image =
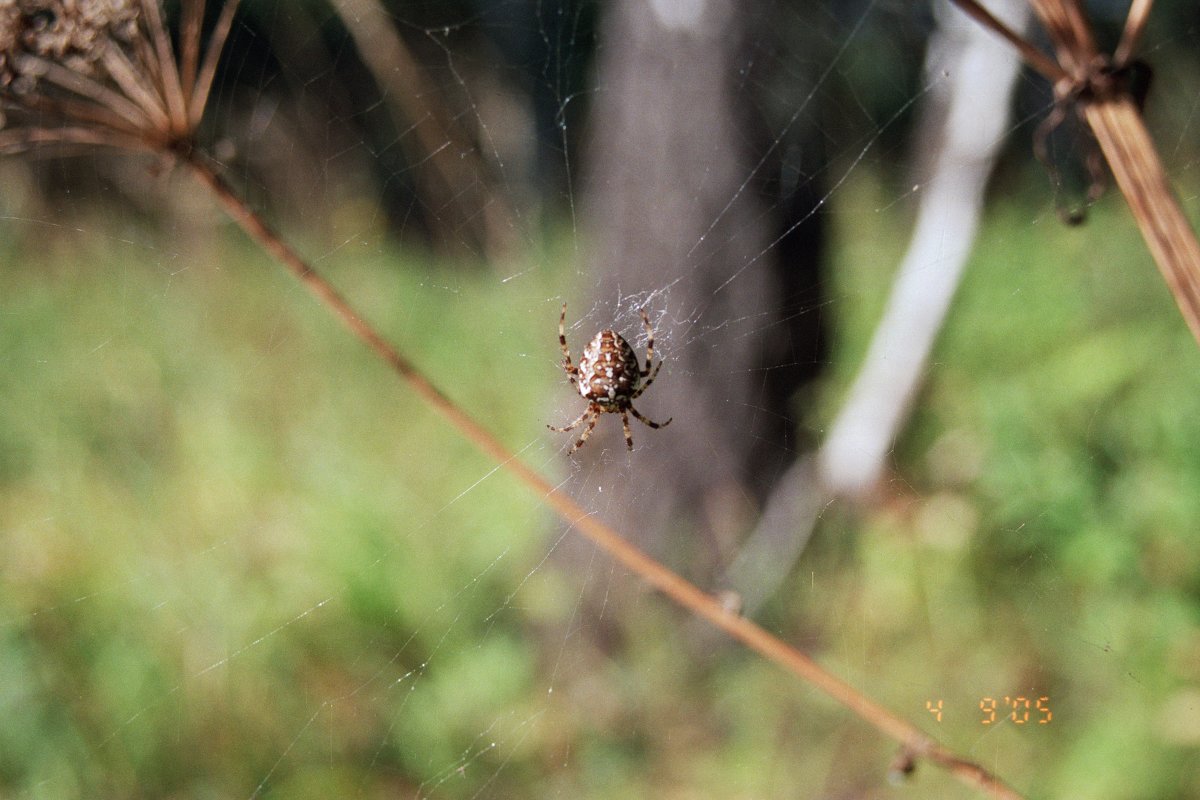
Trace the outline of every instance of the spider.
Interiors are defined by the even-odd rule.
[[[673,417],[662,423],[654,422],[641,415],[631,404],[652,384],[662,366],[661,360],[652,369],[654,332],[645,310],[639,310],[647,335],[646,366],[641,368],[636,354],[625,339],[612,330],[606,329],[597,334],[586,347],[578,366],[573,364],[566,340],[564,327],[567,306],[564,302],[560,316],[559,340],[564,358],[562,367],[583,398],[590,402],[579,417],[565,427],[546,426],[555,432],[569,432],[586,421],[587,425],[579,439],[567,453],[573,453],[585,444],[603,413],[620,413],[627,449],[634,449],[628,416],[629,413],[653,430],[669,425]]]

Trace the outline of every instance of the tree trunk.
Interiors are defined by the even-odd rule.
[[[614,327],[645,353],[637,309],[645,304],[656,327],[655,352],[665,358],[663,372],[635,406],[654,421],[674,417],[672,427],[654,432],[634,421],[634,452],[626,453],[619,422],[605,418],[586,447],[573,456],[586,465],[577,472],[575,492],[600,514],[650,550],[663,552],[658,536],[669,528],[672,542],[695,542],[697,578],[718,569],[750,526],[760,501],[798,450],[786,403],[800,381],[810,376],[818,361],[818,314],[803,313],[815,306],[816,265],[821,243],[814,198],[778,199],[778,161],[751,94],[749,43],[762,32],[764,3],[729,0],[620,0],[610,5],[600,30],[597,85],[580,207],[595,306],[575,308],[568,317],[583,322],[567,335],[577,353],[600,328]],[[785,219],[788,213],[808,221],[798,226]]]

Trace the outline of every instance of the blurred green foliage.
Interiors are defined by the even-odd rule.
[[[895,500],[861,521],[857,554],[863,593],[879,595],[876,609],[888,609],[901,637],[922,636],[913,657],[944,653],[942,665],[916,665],[916,677],[936,673],[964,716],[979,718],[972,697],[1049,695],[1056,718],[1041,730],[999,730],[960,740],[1034,797],[1193,797],[1200,789],[1200,591],[1200,356],[1119,195],[1113,191],[1078,230],[1061,226],[1044,196],[995,198],[910,427],[896,447]],[[897,219],[872,212],[888,202],[876,187],[846,204],[860,213],[837,215],[843,233],[836,275],[845,292],[867,301],[844,307],[843,352],[833,360],[842,385],[864,349],[884,294],[865,287],[882,286],[906,236]],[[830,415],[839,395],[835,388],[823,406]],[[890,673],[897,654],[889,649],[882,665]],[[1200,217],[1191,194],[1191,218]]]
[[[347,764],[343,779],[374,794],[401,780],[455,763],[462,745],[491,724],[479,695],[505,708],[529,679],[537,651],[520,645],[519,625],[500,605],[541,555],[542,511],[410,396],[267,258],[236,236],[197,257],[111,239],[104,220],[91,220],[83,233],[57,232],[45,249],[42,232],[24,222],[8,222],[0,320],[0,475],[2,534],[0,622],[0,775],[3,794],[82,796],[246,796],[286,752],[301,766],[278,771],[281,796],[304,796],[289,784],[330,787],[329,760]],[[552,375],[527,383],[496,371],[495,352],[524,353],[530,372],[549,359],[540,346],[555,309],[533,326],[512,313],[514,293],[488,295],[482,281],[438,274],[439,287],[422,289],[419,275],[394,268],[394,253],[353,254],[354,269],[334,269],[335,276],[425,362],[434,376],[507,438],[537,427],[527,413]],[[540,287],[527,281],[518,307],[527,308]],[[448,735],[420,733],[431,714]],[[435,653],[438,671],[425,678],[425,665]],[[454,501],[469,488],[471,502]]]
[[[555,541],[550,516],[532,496],[449,431],[276,267],[235,233],[199,246],[100,217],[51,230],[24,219],[4,222],[0,298],[0,795],[36,797],[476,797],[816,797],[879,786],[894,748],[870,728],[770,666],[700,629],[597,558],[592,573],[568,575],[546,560]],[[869,510],[828,509],[795,574],[760,619],[859,687],[1035,797],[1184,798],[1200,793],[1200,356],[1117,196],[1103,202],[1083,229],[1061,227],[1042,193],[996,199],[909,431],[898,444],[888,499]],[[465,407],[547,473],[563,466],[543,427],[560,382],[553,326],[575,243],[498,274],[439,269],[380,240],[351,241],[317,260],[323,270]],[[833,200],[836,243],[830,304],[840,329],[825,393],[796,417],[819,429],[859,360],[907,234],[901,214],[880,212],[896,195],[862,170]],[[1048,696],[1050,725],[981,724],[980,699]],[[587,580],[637,598],[627,619],[609,620],[580,601]],[[922,766],[912,780],[914,796],[971,797],[943,773]],[[941,723],[925,707],[942,700]]]

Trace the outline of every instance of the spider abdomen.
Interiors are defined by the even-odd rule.
[[[626,340],[612,330],[602,330],[586,347],[580,361],[578,386],[581,396],[590,401],[606,406],[628,404],[637,388],[640,378],[640,367],[636,354]]]
[[[566,427],[546,426],[557,432],[568,432],[585,423],[583,434],[567,452],[573,453],[584,445],[602,415],[608,413],[620,414],[627,449],[634,449],[628,418],[630,414],[651,429],[658,429],[670,424],[671,418],[660,424],[646,418],[633,406],[633,402],[652,384],[662,366],[662,361],[653,366],[654,331],[644,308],[639,311],[647,336],[645,369],[641,369],[636,355],[628,342],[612,330],[602,330],[586,347],[578,366],[573,365],[565,334],[566,305],[564,302],[559,321],[559,342],[563,357],[562,367],[588,404],[583,413]]]

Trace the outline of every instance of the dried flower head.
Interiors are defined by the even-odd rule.
[[[0,58],[4,62],[0,79],[7,83],[21,74],[21,55],[28,54],[55,62],[81,74],[91,76],[96,74],[96,65],[113,42],[130,43],[136,34],[139,14],[139,8],[135,0],[0,0]]]
[[[0,152],[22,150],[41,145],[107,145],[131,149],[174,150],[188,143],[200,121],[215,72],[217,60],[230,28],[237,0],[227,1],[201,62],[200,41],[205,0],[184,0],[181,18],[180,53],[178,58],[158,0],[0,0],[0,126]]]

